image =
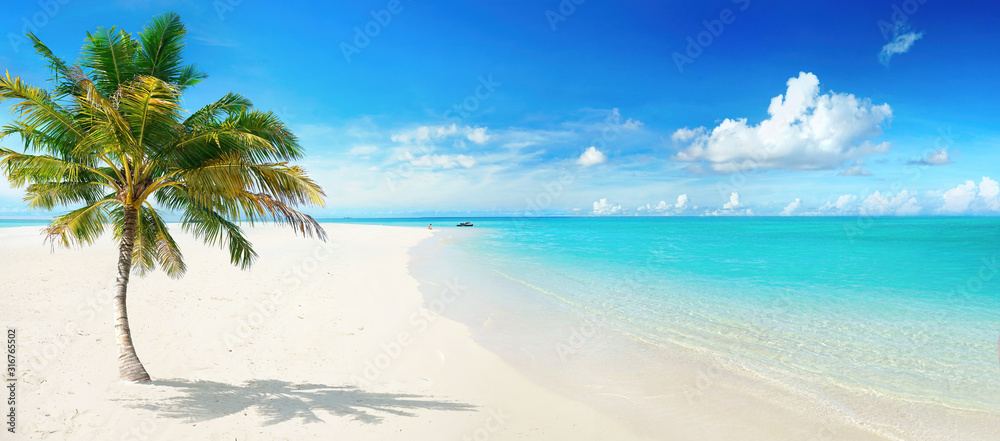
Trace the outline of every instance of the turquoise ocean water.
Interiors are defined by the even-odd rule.
[[[48,219],[0,219],[0,228],[16,227],[33,226],[43,226],[47,225],[51,221]]]
[[[538,365],[538,353],[555,352],[560,358],[586,349],[614,359],[616,348],[586,348],[587,325],[620,335],[641,345],[690,348],[711,357],[721,357],[742,370],[807,392],[855,420],[878,420],[867,426],[886,428],[887,433],[905,434],[915,418],[932,424],[935,407],[995,418],[1000,414],[1000,261],[1000,218],[932,218],[566,218],[462,219],[477,223],[474,229],[453,228],[458,219],[360,220],[347,222],[424,226],[432,221],[439,233],[419,254],[411,268],[433,296],[436,280],[462,276],[479,301],[455,306],[444,312],[468,323],[478,338],[503,354],[531,353],[531,363]],[[868,413],[894,406],[887,403],[906,403],[905,419]],[[522,325],[539,314],[539,320],[581,331],[576,333]],[[954,415],[937,414],[944,422]],[[548,367],[559,369],[558,360]]]

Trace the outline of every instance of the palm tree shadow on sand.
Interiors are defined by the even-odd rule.
[[[154,381],[155,386],[172,388],[178,392],[176,396],[160,400],[124,400],[131,407],[155,411],[161,416],[196,422],[206,421],[243,412],[254,406],[266,419],[264,425],[272,425],[300,418],[307,423],[324,422],[315,412],[322,410],[338,416],[348,416],[367,424],[379,424],[383,418],[380,413],[404,416],[418,416],[412,411],[422,409],[448,411],[474,411],[477,407],[464,403],[428,400],[423,396],[408,394],[374,393],[348,386],[332,386],[316,384],[295,384],[278,380],[255,380],[239,385],[208,381],[193,381],[178,379]]]

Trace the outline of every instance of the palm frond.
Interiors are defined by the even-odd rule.
[[[248,220],[252,223],[257,219],[267,220],[280,224],[287,224],[305,237],[315,237],[323,241],[327,239],[326,232],[315,219],[308,215],[295,210],[292,206],[275,199],[271,195],[263,193],[251,193],[245,192],[236,199],[247,215]]]
[[[206,73],[200,70],[196,65],[193,64],[182,67],[174,83],[180,90],[184,90],[199,83],[209,77]]]
[[[179,182],[183,182],[192,194],[204,195],[209,198],[218,197],[237,197],[244,193],[266,193],[283,203],[293,205],[308,204],[323,206],[324,192],[307,174],[303,168],[285,163],[254,163],[246,161],[237,155],[232,155],[198,168],[180,171],[173,179]]]
[[[88,205],[94,204],[103,197],[108,189],[96,182],[38,182],[27,186],[25,199],[30,209],[43,209],[50,210],[56,207],[82,203]]]
[[[79,156],[85,156],[95,153],[111,154],[118,158],[118,162],[123,165],[133,163],[145,154],[137,142],[131,126],[119,110],[120,104],[110,100],[99,92],[95,84],[85,77],[78,80],[78,86],[83,93],[76,95],[80,114],[88,120],[88,131],[85,137],[75,146],[73,154]]]
[[[187,271],[181,252],[158,213],[147,205],[142,205],[139,210],[136,225],[136,231],[133,250],[133,269],[139,276],[144,276],[156,270],[158,264],[171,278],[179,278]],[[121,239],[124,209],[116,208],[113,214],[116,227],[116,238]]]
[[[185,190],[175,187],[168,187],[156,193],[155,198],[158,204],[168,210],[182,213],[181,224],[184,231],[192,234],[210,246],[221,245],[229,250],[232,264],[236,265],[243,269],[249,268],[256,259],[257,254],[239,226],[212,208],[199,204],[191,199]]]
[[[94,203],[54,218],[51,224],[43,230],[47,240],[54,245],[57,243],[65,247],[76,245],[92,244],[105,231],[105,227],[108,222],[108,211],[106,204],[117,203],[112,193],[104,198]]]
[[[45,155],[32,155],[20,153],[0,147],[0,168],[6,172],[9,181],[13,187],[20,187],[30,183],[74,181],[80,182],[82,177],[88,177],[96,181],[100,176],[100,181],[110,185],[112,183],[109,177],[102,174],[99,169],[94,169],[82,164]],[[87,172],[91,172],[95,175],[82,175]]]
[[[44,132],[48,139],[59,140],[59,142],[37,144],[33,146],[43,147],[48,153],[59,155],[68,154],[63,149],[85,136],[84,130],[70,111],[53,100],[49,93],[39,88],[29,86],[18,78],[11,79],[9,73],[4,77],[0,77],[0,103],[10,100],[18,101],[11,108],[12,113],[18,116],[18,124],[29,132]]]
[[[179,102],[179,92],[175,87],[157,78],[150,76],[141,75],[125,85],[120,90],[119,110],[129,124],[130,130],[134,137],[137,147],[144,151],[153,150],[146,147],[152,143],[159,146],[170,145],[179,129],[178,123],[180,107]]]
[[[142,50],[138,57],[137,67],[142,74],[158,78],[176,85],[184,72],[181,55],[185,45],[184,41],[186,30],[177,13],[167,12],[154,17],[139,34]],[[190,77],[185,81],[190,81]]]
[[[28,32],[27,36],[32,42],[35,51],[47,61],[49,69],[52,74],[51,80],[55,85],[55,91],[56,95],[67,95],[72,94],[75,89],[75,83],[72,79],[70,73],[70,66],[64,60],[57,56],[43,43],[37,37],[33,32]]]
[[[86,42],[82,50],[81,65],[89,69],[93,75],[93,81],[99,91],[106,96],[114,95],[121,84],[131,81],[136,74],[136,61],[139,45],[130,35],[123,30],[113,27],[109,29],[101,27],[94,34],[88,33]]]
[[[203,124],[214,123],[219,123],[223,114],[228,115],[241,113],[252,107],[252,101],[239,94],[230,92],[215,102],[205,106],[192,114],[183,124],[190,129]]]

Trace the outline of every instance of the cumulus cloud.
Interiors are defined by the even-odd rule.
[[[591,146],[576,160],[577,164],[587,167],[603,163],[607,161],[606,155],[595,148],[596,147]]]
[[[723,205],[723,210],[733,210],[741,205],[739,198],[739,194],[737,192],[733,192],[730,196],[729,201]]]
[[[687,162],[707,162],[714,172],[728,173],[751,169],[792,169],[801,170],[834,169],[851,160],[875,153],[883,153],[889,149],[888,143],[875,144],[870,139],[882,134],[882,126],[892,119],[892,110],[888,104],[874,105],[867,99],[860,99],[851,94],[830,92],[820,95],[819,79],[811,73],[800,72],[799,76],[788,79],[786,93],[773,98],[767,110],[769,118],[756,125],[749,125],[746,118],[724,120],[711,130],[704,127],[679,129],[670,137],[681,147],[674,159]]]
[[[823,206],[820,207],[820,211],[835,211],[843,213],[847,211],[853,203],[853,202],[857,200],[857,196],[852,194],[846,194],[840,196],[835,203],[830,201],[826,202]]]
[[[688,209],[688,204],[689,200],[687,194],[682,194],[677,197],[677,202],[673,204],[667,203],[664,199],[654,205],[649,203],[637,207],[636,212],[660,213],[668,216],[671,212],[680,213]]]
[[[686,209],[688,204],[689,199],[686,193],[678,196],[676,204],[674,206],[675,210],[682,211]]]
[[[899,216],[914,215],[920,212],[921,208],[918,204],[917,200],[913,193],[903,190],[894,196],[890,193],[882,193],[877,191],[872,194],[861,203],[860,209],[860,213],[864,215],[895,215]]]
[[[471,142],[478,144],[483,144],[487,142],[491,139],[491,136],[486,133],[487,128],[480,127],[476,127],[467,130],[466,137]]]
[[[642,206],[637,207],[636,211],[640,213],[644,212],[653,213],[659,213],[668,214],[667,212],[672,206],[664,201],[661,201],[655,205],[653,205],[648,203]]]
[[[1000,211],[1000,184],[989,177],[983,177],[978,186],[973,180],[968,180],[963,184],[949,190],[942,195],[944,203],[938,211],[955,214],[970,211]]]
[[[925,157],[919,160],[913,161],[909,161],[908,164],[915,165],[930,165],[932,166],[949,164],[952,163],[947,148],[940,149],[936,149],[932,151]]]
[[[593,203],[593,209],[592,213],[595,215],[610,215],[617,214],[621,213],[622,209],[621,205],[614,204],[608,203],[606,198],[601,198],[600,200]]]
[[[801,204],[800,198],[796,198],[795,200],[790,203],[782,210],[781,215],[784,216],[789,216],[799,208]]]
[[[893,29],[893,39],[883,46],[879,54],[879,60],[883,65],[888,66],[891,59],[894,55],[907,53],[914,43],[923,37],[924,33],[910,31],[908,26],[902,22],[898,22]]]
[[[971,203],[975,198],[976,194],[976,185],[974,181],[968,180],[965,183],[947,191],[943,194],[944,204],[940,210],[945,212],[958,213],[966,211]]]
[[[1000,211],[1000,183],[988,177],[984,177],[979,185],[979,197],[983,199],[987,208],[994,211]]]

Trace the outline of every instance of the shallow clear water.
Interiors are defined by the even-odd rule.
[[[1000,359],[997,354],[1000,325],[1000,218],[511,218],[476,219],[476,238],[453,242],[465,258],[448,264],[497,275],[564,303],[581,314],[612,323],[618,329],[654,342],[661,340],[739,355],[748,366],[785,372],[911,398],[1000,412]],[[437,220],[438,229],[453,227],[452,219],[380,220],[378,224],[423,226]]]
[[[477,224],[473,237],[448,239],[447,252],[435,255],[436,264],[417,264],[418,278],[433,279],[428,269],[446,258],[448,271],[474,281],[480,295],[498,297],[488,300],[493,317],[453,308],[476,328],[505,320],[499,310],[543,320],[561,320],[573,328],[573,315],[647,345],[677,345],[724,357],[744,370],[820,396],[859,418],[879,404],[849,404],[851,394],[986,413],[995,418],[1000,412],[1000,360],[997,353],[1000,334],[1000,218],[561,218],[469,219]],[[573,339],[538,329],[509,345],[510,352],[530,352],[522,346],[534,340],[550,347]],[[525,326],[494,326],[495,331],[473,330],[502,352],[507,333]],[[457,220],[435,219],[440,238],[459,231],[451,228]],[[426,226],[427,219],[377,221],[382,224]]]
[[[863,220],[837,218],[803,219],[658,219],[553,219],[482,223],[493,231],[460,245],[479,261],[490,262],[492,268],[553,293],[590,313],[622,321],[622,328],[652,340],[669,340],[742,355],[747,364],[819,377],[852,386],[983,409],[1000,410],[1000,366],[997,345],[1000,329],[1000,218],[888,218]]]

